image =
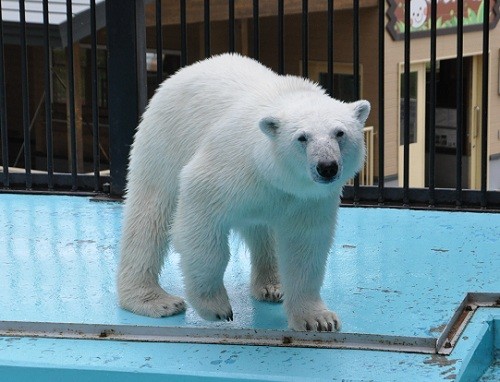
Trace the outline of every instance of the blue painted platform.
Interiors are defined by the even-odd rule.
[[[500,214],[365,208],[341,208],[334,248],[330,258],[322,295],[329,306],[339,314],[343,324],[343,332],[422,337],[438,337],[468,292],[500,292]],[[184,327],[286,329],[286,319],[281,305],[257,302],[249,298],[249,253],[237,236],[231,238],[232,257],[226,276],[226,284],[235,315],[233,323],[211,323],[201,320],[192,309],[175,317],[155,319],[135,315],[118,308],[114,284],[118,258],[122,205],[115,202],[97,202],[81,197],[0,194],[0,321],[22,321]],[[181,380],[209,379],[220,380],[277,380],[434,381],[455,379],[468,352],[456,350],[446,358],[421,354],[335,349],[310,349],[255,346],[149,343],[110,341],[0,337],[0,381],[21,381],[26,374],[31,382],[61,379],[118,381],[138,380],[154,381],[176,376]],[[170,254],[160,282],[170,292],[184,296],[177,254]]]
[[[489,382],[500,381],[500,309],[496,308],[484,308],[477,311],[464,331],[455,349],[458,354],[466,354],[461,363],[460,369],[456,379],[457,382],[467,382],[472,381]]]

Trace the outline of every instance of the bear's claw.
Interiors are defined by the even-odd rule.
[[[223,286],[216,291],[209,294],[205,293],[193,293],[188,289],[188,300],[197,313],[204,319],[212,321],[222,320],[227,321],[233,321],[233,312],[225,289]]]
[[[222,315],[218,314],[216,316],[217,320],[222,320],[229,321],[227,322],[233,321],[233,314],[232,310],[226,315],[220,316]]]
[[[160,287],[152,288],[142,288],[130,288],[120,294],[120,303],[121,307],[135,313],[151,317],[161,317],[170,316],[184,312],[186,309],[186,304],[181,298],[164,292]]]
[[[326,332],[339,331],[341,328],[341,324],[339,319],[335,313],[327,310],[325,310],[320,312],[316,312],[309,315],[302,315],[299,317],[294,317],[293,321],[289,324],[294,330],[305,331],[328,331]]]
[[[261,301],[276,302],[282,302],[283,298],[283,294],[281,290],[281,284],[270,284],[261,287],[261,288],[254,292],[254,296],[257,300]]]

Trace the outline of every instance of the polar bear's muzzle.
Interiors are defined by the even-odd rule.
[[[343,169],[342,162],[342,155],[340,146],[336,139],[331,139],[331,134],[325,134],[325,136],[314,139],[307,145],[307,159],[310,176],[315,183],[328,184],[333,182],[340,178]]]
[[[339,167],[338,168],[338,164],[335,160],[330,162],[319,162],[316,168],[317,173],[324,179],[328,180],[332,179],[337,175]]]
[[[336,161],[320,161],[315,166],[311,166],[311,170],[312,176],[314,181],[320,183],[330,183],[334,181],[339,177],[341,170],[340,164]]]

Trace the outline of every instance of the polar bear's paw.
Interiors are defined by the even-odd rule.
[[[335,312],[324,310],[320,311],[316,311],[304,312],[301,314],[297,314],[292,317],[291,318],[289,323],[291,328],[298,331],[325,331],[329,332],[338,331],[341,329],[341,323],[338,317]]]
[[[171,316],[186,311],[186,305],[183,299],[181,298],[167,293],[158,287],[149,289],[143,288],[138,288],[132,293],[122,293],[120,296],[120,305],[125,309],[137,314],[158,318],[158,317]]]
[[[266,284],[268,285],[256,286],[252,287],[252,293],[255,299],[260,301],[277,302],[282,302],[283,298],[283,293],[281,289],[281,284]]]
[[[196,294],[188,293],[189,297],[189,301],[198,314],[204,319],[212,321],[216,321],[220,320],[225,321],[233,321],[233,312],[225,289],[221,288],[219,291],[208,294]]]

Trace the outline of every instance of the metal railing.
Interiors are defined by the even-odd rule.
[[[374,186],[374,163],[375,159],[374,152],[375,148],[374,143],[374,130],[373,126],[368,126],[363,129],[363,133],[365,142],[366,150],[366,155],[365,162],[362,168],[359,172],[359,185],[364,186]],[[350,181],[348,183],[349,187],[354,185],[354,179]]]
[[[54,142],[61,138],[55,136],[53,127],[54,119],[52,51],[55,47],[53,26],[49,21],[51,14],[49,7],[56,6],[48,0],[42,0],[37,3],[30,3],[30,9],[26,9],[25,0],[20,0],[15,7],[12,2],[5,4],[7,12],[3,12],[4,2],[2,2],[0,33],[0,83],[1,137],[2,163],[0,163],[1,183],[4,191],[44,191],[53,192],[60,191],[76,193],[81,192],[98,192],[103,190],[103,183],[110,181],[106,175],[102,176],[99,142],[99,116],[97,90],[98,79],[97,74],[97,45],[96,0],[91,0],[83,22],[89,26],[90,32],[89,37],[91,56],[91,66],[92,150],[92,173],[80,170],[83,164],[77,162],[77,124],[75,93],[79,91],[76,85],[74,54],[75,36],[73,30],[74,11],[72,1],[67,1],[64,26],[66,37],[57,42],[67,50],[67,98],[66,102],[67,110],[68,151],[67,159],[68,171],[56,171],[54,164]],[[37,56],[37,65],[43,66],[43,85],[44,112],[43,121],[45,133],[44,169],[33,169],[32,129],[35,119],[30,111],[30,103],[35,97],[30,91],[30,80],[35,79],[29,74],[28,49],[40,45],[43,50],[43,55]],[[20,100],[15,99],[15,95],[7,93],[7,77],[12,76],[13,72],[6,72],[7,59],[13,59],[4,54],[7,45],[20,47],[21,65],[21,83],[22,95]],[[10,154],[14,151],[10,148],[11,139],[10,132],[20,129],[9,120],[8,110],[22,108],[23,143],[20,149],[25,154],[21,170],[11,165],[17,165],[18,160],[13,161]],[[9,42],[4,41],[4,32],[9,29]],[[25,20],[29,13],[30,21]],[[17,23],[16,13],[20,19]]]
[[[68,51],[68,91],[69,173],[58,173],[53,170],[53,146],[51,84],[51,40],[49,24],[49,0],[43,0],[43,30],[46,144],[46,173],[32,172],[29,123],[30,119],[26,47],[27,43],[24,1],[20,0],[19,44],[21,48],[22,94],[24,154],[24,172],[16,175],[9,170],[10,128],[6,101],[11,95],[6,92],[5,45],[3,30],[8,23],[3,22],[0,31],[0,85],[2,176],[0,183],[5,191],[13,188],[99,192],[103,190],[103,183],[111,182],[111,193],[122,196],[125,186],[129,149],[135,129],[147,102],[147,75],[145,53],[148,48],[156,50],[156,82],[160,83],[165,77],[163,70],[166,50],[170,49],[172,36],[163,36],[166,26],[163,17],[174,11],[178,35],[174,49],[179,51],[181,67],[220,51],[215,49],[213,27],[219,20],[214,20],[214,10],[224,8],[227,37],[226,51],[243,53],[258,59],[264,58],[260,48],[270,45],[275,46],[276,71],[281,74],[290,73],[286,52],[290,9],[300,21],[298,29],[293,35],[301,38],[292,43],[300,45],[300,76],[310,76],[311,30],[317,26],[311,24],[311,10],[319,12],[317,2],[277,0],[270,15],[268,1],[203,0],[201,16],[195,21],[200,27],[197,35],[199,52],[193,52],[191,29],[193,23],[191,2],[184,0],[167,3],[160,0],[124,2],[117,0],[106,0],[106,20],[108,64],[108,92],[110,176],[103,176],[99,151],[99,120],[96,53],[98,41],[96,21],[96,0],[91,0],[88,21],[91,33],[88,37],[91,49],[93,175],[79,172],[75,132],[75,84],[73,55],[72,2],[67,2],[67,32],[65,45]],[[462,185],[464,119],[463,121],[463,39],[464,31],[463,18],[458,16],[456,29],[457,101],[457,139],[456,154],[455,187],[443,188],[436,187],[436,92],[437,0],[431,0],[429,40],[430,47],[429,110],[427,117],[429,131],[427,139],[428,153],[428,168],[425,187],[415,188],[410,186],[410,66],[412,59],[411,49],[413,38],[409,27],[404,30],[403,123],[402,187],[389,187],[386,183],[386,107],[385,103],[386,83],[386,14],[388,6],[385,0],[369,3],[377,8],[377,45],[369,48],[378,50],[377,97],[370,100],[379,114],[373,117],[375,128],[375,185],[369,186],[357,178],[344,189],[345,203],[366,204],[499,209],[500,205],[500,191],[487,189],[487,167],[489,80],[489,53],[490,17],[482,17],[482,80],[481,131],[480,186],[478,190],[466,189]],[[321,1],[326,22],[324,39],[314,45],[322,44],[326,61],[326,76],[324,85],[329,94],[334,94],[336,11],[334,0]],[[360,50],[363,44],[359,11],[368,4],[362,0],[353,0],[349,7],[352,20],[352,91],[354,98],[359,99],[361,94]],[[237,37],[239,22],[244,19],[248,30],[247,52],[238,47]],[[276,35],[263,37],[262,24],[271,17],[276,21]],[[463,2],[457,2],[457,14],[463,14]],[[405,25],[410,25],[410,12],[405,12]],[[403,0],[405,9],[410,9],[410,0]],[[484,0],[484,9],[490,9],[490,0]],[[146,18],[155,23],[146,25]]]

